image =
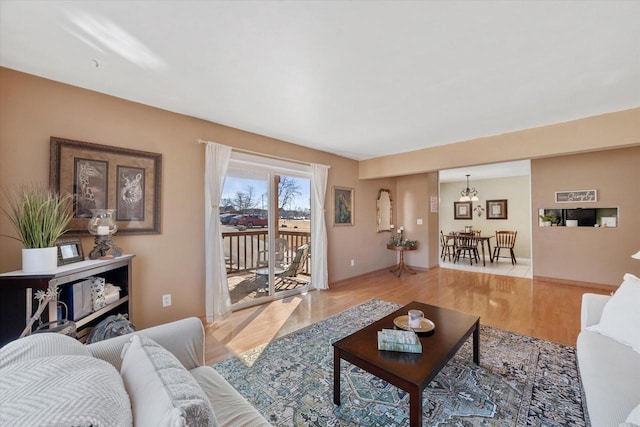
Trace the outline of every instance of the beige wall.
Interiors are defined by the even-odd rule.
[[[405,256],[405,262],[409,265],[414,267],[427,269],[429,266],[429,248],[428,229],[429,221],[428,214],[429,210],[428,205],[428,194],[429,186],[427,173],[397,178],[396,187],[399,195],[398,208],[398,214],[396,222],[396,229],[401,226],[404,227],[404,237],[409,240],[417,240],[419,243],[416,251],[407,252]],[[417,223],[420,218],[422,224]]]
[[[428,219],[429,223],[428,227],[429,253],[429,266],[431,267],[438,266],[440,261],[439,240],[439,236],[440,226],[439,228],[440,210],[439,203],[434,206],[434,210],[432,213],[431,204],[431,198],[434,198],[437,203],[439,199],[439,188],[438,173],[436,172],[426,173],[428,184],[427,199]]]
[[[513,230],[518,232],[514,250],[517,258],[531,258],[530,176],[522,176],[496,179],[476,180],[471,181],[472,186],[478,190],[480,201],[472,203],[474,209],[479,203],[485,210],[479,218],[474,210],[472,220],[454,220],[454,202],[459,200],[461,190],[466,187],[466,182],[444,183],[440,184],[440,197],[441,203],[440,226],[445,233],[457,230],[463,230],[465,226],[471,225],[476,230],[481,230],[483,236],[494,235],[497,230]],[[507,199],[507,210],[508,216],[507,220],[487,219],[486,210],[486,200],[496,200],[499,199]]]
[[[329,240],[328,261],[330,282],[360,275],[393,265],[393,259],[386,249],[386,244],[389,238],[389,232],[377,232],[376,202],[380,188],[390,189],[394,206],[394,221],[396,216],[395,184],[393,179],[377,180],[357,180],[357,167],[348,166],[332,168],[333,184],[328,185],[327,194],[329,200],[326,206],[329,213],[333,212],[332,199],[333,186],[355,188],[355,226],[333,226],[333,215],[328,216],[327,225]],[[351,267],[351,260],[355,262]]]
[[[625,271],[640,275],[640,263],[629,256],[640,249],[640,192],[638,188],[640,165],[640,107],[630,110],[596,116],[570,122],[453,144],[360,162],[360,178],[378,178],[386,176],[420,175],[424,172],[472,165],[533,158],[531,174],[531,198],[529,222],[534,225],[531,232],[531,254],[534,276],[618,286]],[[600,198],[596,206],[620,206],[620,227],[608,230],[560,229],[539,229],[537,210],[542,207],[554,207],[554,194],[557,190],[598,188]],[[442,229],[456,228],[458,224],[447,225],[447,219],[453,216],[453,200],[444,201],[441,194],[440,215]],[[526,253],[526,242],[518,236],[518,255]],[[429,244],[433,245],[437,238],[429,233]],[[397,197],[402,201],[404,194],[400,190]],[[569,155],[558,154],[581,153]]]
[[[203,200],[204,146],[194,143],[199,137],[235,147],[291,159],[330,165],[325,219],[327,223],[329,280],[333,282],[394,265],[396,255],[385,248],[389,233],[376,233],[375,202],[379,188],[391,188],[394,202],[394,224],[405,226],[410,237],[421,241],[421,249],[408,258],[408,263],[419,268],[438,265],[438,213],[429,212],[429,197],[438,196],[437,173],[423,173],[459,166],[550,155],[570,151],[581,151],[640,144],[640,109],[604,115],[568,123],[529,130],[359,163],[348,159],[182,115],[177,114],[6,69],[0,67],[0,188],[27,182],[49,182],[49,138],[53,136],[154,152],[163,154],[162,213],[162,234],[149,236],[116,236],[117,243],[128,253],[135,253],[133,319],[140,328],[187,316],[204,314]],[[608,182],[606,191],[598,182],[591,184],[600,191],[603,204],[621,206],[620,228],[613,230],[600,230],[611,234],[588,234],[594,238],[570,256],[563,252],[554,243],[561,234],[541,234],[555,232],[574,233],[580,230],[534,230],[534,274],[617,285],[623,271],[639,273],[640,263],[627,257],[639,249],[638,174],[639,156],[636,148],[617,161],[607,161],[605,167],[600,166],[598,152],[585,160],[588,173],[574,174],[562,159],[540,159],[536,165],[550,165],[534,184],[532,212],[549,201],[538,197],[551,197],[559,182],[585,187],[596,176]],[[355,223],[353,227],[333,227],[331,193],[333,186],[355,188]],[[0,237],[0,272],[20,269],[20,243]],[[173,293],[173,306],[166,308],[161,307],[161,294]],[[13,234],[6,219],[0,217],[0,234]],[[83,244],[86,253],[91,249],[92,240],[85,237]],[[418,217],[423,219],[422,227],[415,224]],[[614,180],[619,190],[608,187]],[[551,240],[536,244],[536,238]],[[576,259],[581,257],[582,271]]]
[[[611,285],[619,285],[625,272],[640,275],[640,262],[629,257],[640,249],[640,147],[622,149],[534,160],[531,165],[532,201],[531,209],[533,248],[533,276],[549,277]],[[539,227],[537,214],[539,208],[572,208],[577,207],[619,207],[619,227],[613,228],[571,227]],[[555,191],[596,189],[598,201],[594,203],[555,203]]]
[[[134,277],[133,320],[140,328],[188,316],[204,315],[204,249],[203,202],[204,146],[195,142],[199,138],[214,141],[235,147],[287,158],[330,165],[327,193],[328,264],[330,283],[393,264],[388,251],[384,247],[389,233],[375,233],[375,202],[379,188],[395,188],[393,179],[359,181],[358,176],[358,163],[352,160],[212,123],[131,102],[0,67],[0,189],[28,182],[48,182],[49,168],[49,140],[51,136],[159,153],[163,154],[162,195],[162,234],[146,236],[116,236],[116,241],[126,253],[134,253]],[[355,227],[333,227],[332,222],[331,190],[335,185],[355,188],[356,204]],[[0,273],[20,269],[20,243],[0,236]],[[14,234],[5,217],[0,217],[0,234]],[[173,306],[162,309],[161,294],[172,293]],[[82,243],[86,254],[92,248],[92,240],[86,237]],[[355,259],[356,266],[350,267],[349,259]]]
[[[632,146],[640,144],[640,108],[595,116],[568,122],[451,144],[362,161],[359,166],[359,177],[365,179],[407,175],[460,167],[495,163],[504,161],[523,160],[567,154]]]
[[[405,230],[404,236],[410,240],[418,240],[418,250],[406,253],[405,261],[409,266],[421,269],[426,269],[439,265],[439,247],[438,232],[439,213],[430,211],[430,197],[438,198],[438,176],[436,172],[399,177],[396,179],[397,197],[395,220],[395,227],[403,226]],[[418,219],[422,219],[422,224],[418,224]],[[397,262],[397,254],[392,262]]]

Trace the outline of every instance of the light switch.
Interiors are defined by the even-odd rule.
[[[421,219],[417,219],[417,225],[421,225],[423,224],[423,220]]]

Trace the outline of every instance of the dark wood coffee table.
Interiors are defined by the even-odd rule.
[[[479,365],[479,317],[414,301],[400,309],[364,328],[334,343],[334,403],[340,406],[340,361],[343,359],[409,393],[410,397],[410,426],[422,426],[422,393],[425,388],[473,332],[473,362]],[[377,349],[377,332],[382,329],[394,329],[393,321],[397,316],[406,314],[411,308],[423,311],[426,318],[435,322],[435,331],[420,337],[423,350],[421,354],[381,351]]]

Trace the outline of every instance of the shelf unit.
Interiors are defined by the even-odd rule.
[[[551,214],[557,219],[554,225],[567,226],[567,220],[574,220],[577,227],[594,227],[613,228],[618,227],[619,219],[619,207],[597,207],[559,208],[555,208],[540,208],[538,211],[539,215]],[[543,226],[542,221],[538,225]]]
[[[19,337],[27,322],[37,308],[37,302],[32,298],[38,290],[56,289],[63,286],[68,286],[93,276],[105,278],[107,283],[111,283],[121,288],[120,299],[75,321],[78,339],[83,341],[91,328],[108,316],[114,314],[128,314],[131,320],[132,284],[132,260],[135,255],[129,254],[115,258],[100,260],[87,260],[58,267],[54,270],[40,273],[30,274],[19,271],[0,274],[0,346]],[[41,317],[42,322],[58,320],[57,302],[51,302]],[[34,328],[38,325],[36,321]]]

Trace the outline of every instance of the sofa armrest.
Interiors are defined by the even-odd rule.
[[[582,295],[581,316],[581,329],[584,329],[589,326],[599,323],[604,306],[611,297],[608,295],[594,294],[590,293],[586,293]]]
[[[191,317],[145,329],[128,334],[87,345],[87,349],[91,352],[93,356],[109,362],[119,370],[121,366],[121,352],[124,345],[129,342],[130,338],[135,334],[143,335],[153,340],[176,356],[186,369],[191,369],[205,365],[204,352],[204,328],[199,318]]]

